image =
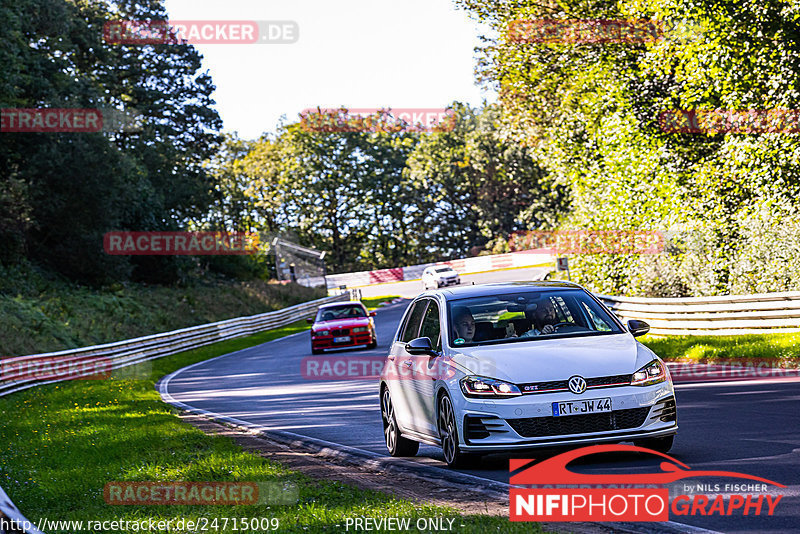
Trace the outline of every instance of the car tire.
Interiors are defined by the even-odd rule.
[[[391,456],[396,457],[409,457],[417,455],[420,443],[403,437],[402,437],[398,427],[389,389],[385,387],[381,396],[381,412],[384,432],[385,442]]]
[[[373,337],[373,341],[367,345],[367,349],[373,349],[377,348],[378,342],[377,338],[374,334]]]
[[[474,464],[479,460],[480,456],[463,452],[460,448],[455,414],[451,400],[446,393],[439,398],[437,412],[437,426],[439,430],[440,439],[445,460],[448,466],[452,468],[461,468],[470,466]]]
[[[651,449],[662,453],[666,453],[670,451],[673,445],[675,436],[667,436],[667,437],[647,439],[643,440],[635,441],[634,445],[645,448]]]

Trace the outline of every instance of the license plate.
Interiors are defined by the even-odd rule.
[[[349,336],[344,336],[342,337],[335,337],[333,340],[334,343],[340,343],[349,342],[351,341],[351,337]]]
[[[608,412],[612,411],[611,398],[602,398],[598,399],[589,399],[581,401],[552,402],[553,416],[563,416],[585,414],[591,413]]]

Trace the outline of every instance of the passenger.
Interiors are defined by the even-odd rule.
[[[464,307],[455,308],[453,315],[453,322],[458,338],[464,340],[463,342],[468,343],[472,342],[476,331],[474,318],[468,308]]]

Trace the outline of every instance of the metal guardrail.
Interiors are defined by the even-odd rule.
[[[703,297],[669,298],[654,298],[598,296],[623,322],[634,318],[645,321],[651,325],[651,333],[659,335],[732,335],[789,332],[800,332],[800,292],[779,292],[759,294]]]
[[[322,304],[350,299],[350,291],[341,294],[297,305],[273,312],[238,318],[117,342],[77,349],[2,359],[0,365],[0,397],[39,385],[67,380],[82,376],[94,376],[100,368],[111,371],[210,344],[253,334],[267,329],[279,327],[313,316],[318,306]],[[42,369],[58,367],[79,370],[66,377],[59,377],[58,373],[32,372],[38,366]],[[57,377],[51,379],[42,375]]]

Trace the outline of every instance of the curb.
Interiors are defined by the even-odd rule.
[[[214,422],[222,423],[287,446],[292,449],[303,449],[311,452],[319,457],[332,459],[346,465],[367,466],[374,469],[392,473],[401,473],[439,482],[447,482],[463,486],[480,487],[487,497],[506,501],[508,497],[511,485],[473,475],[453,471],[435,466],[430,466],[403,459],[387,457],[371,452],[314,438],[303,436],[289,432],[269,429],[265,427],[191,406],[176,400],[168,392],[169,381],[183,371],[204,362],[197,363],[175,371],[159,380],[155,386],[163,401],[175,407]],[[671,521],[657,523],[558,523],[541,523],[546,530],[562,533],[603,534],[620,532],[627,534],[723,534],[718,532]]]

